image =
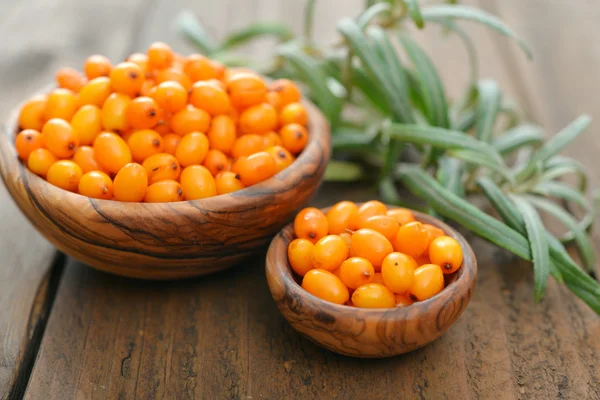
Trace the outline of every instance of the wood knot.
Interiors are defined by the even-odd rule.
[[[335,317],[327,313],[320,311],[315,314],[315,319],[320,322],[327,324],[332,324],[336,322],[336,321]]]

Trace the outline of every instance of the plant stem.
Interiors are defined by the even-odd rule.
[[[312,42],[313,36],[313,32],[314,10],[316,0],[307,0],[305,8],[304,23],[304,30],[303,34],[306,41],[308,43]]]

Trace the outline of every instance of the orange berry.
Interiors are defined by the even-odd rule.
[[[407,291],[412,287],[414,280],[414,270],[418,267],[414,258],[405,254],[397,252],[389,253],[383,261],[381,269],[382,276],[385,286],[395,293],[403,293]]]
[[[298,103],[301,99],[301,93],[297,86],[291,81],[287,79],[278,79],[273,82],[270,87],[271,91],[278,94],[282,106],[285,106],[291,103]]]
[[[212,116],[227,113],[231,106],[229,98],[224,90],[218,86],[210,82],[202,81],[197,81],[192,85],[191,92],[189,96],[189,102],[196,107],[205,111]]]
[[[341,265],[348,256],[348,247],[342,238],[337,235],[327,235],[322,238],[315,244],[311,254],[311,259],[315,268],[331,271],[341,267]]]
[[[148,59],[148,66],[152,69],[164,69],[170,67],[174,60],[174,53],[170,46],[164,43],[160,42],[155,42],[149,46],[147,51]]]
[[[184,136],[183,136],[175,151],[175,155],[182,167],[186,167],[192,165],[201,165],[204,161],[207,155],[209,148],[209,143],[205,134],[198,132],[192,132]]]
[[[107,98],[111,95],[112,91],[110,79],[107,77],[99,77],[91,80],[84,85],[79,92],[77,100],[80,107],[86,105],[94,105],[98,107],[102,107]]]
[[[160,111],[158,105],[155,100],[149,97],[137,97],[130,102],[127,108],[126,113],[127,120],[130,126],[135,129],[151,129],[157,124],[160,118]]]
[[[215,196],[217,195],[215,180],[206,167],[199,165],[193,165],[184,169],[181,174],[180,182],[184,192],[185,200],[191,200],[200,199]]]
[[[282,109],[279,114],[279,122],[282,127],[288,124],[296,123],[301,125],[306,126],[308,121],[308,117],[307,112],[305,108],[301,103],[296,102],[285,105]]]
[[[213,149],[209,150],[203,163],[204,166],[210,171],[213,176],[215,176],[219,173],[225,170],[228,164],[228,160],[226,155],[218,150]]]
[[[233,192],[244,189],[244,186],[241,182],[238,175],[236,173],[229,171],[218,173],[215,178],[216,190],[219,195]]]
[[[441,291],[444,287],[444,279],[442,269],[439,265],[431,264],[426,264],[417,268],[414,273],[414,282],[409,292],[413,296],[418,300],[422,301],[430,298]]]
[[[161,119],[153,129],[154,130],[162,136],[172,133],[171,129],[168,122],[164,119]],[[165,117],[164,113],[161,113],[163,118]]]
[[[60,88],[64,88],[76,93],[85,85],[86,81],[85,77],[78,71],[74,69],[70,68],[62,68],[57,71],[55,77],[57,83]]]
[[[264,147],[267,148],[274,146],[283,146],[283,143],[281,138],[276,132],[272,131],[270,131],[263,135]]]
[[[339,233],[339,236],[345,241],[350,251],[351,247],[351,234],[350,234],[346,232],[341,232],[343,233]],[[330,229],[331,231],[331,228]]]
[[[145,196],[148,185],[148,176],[144,167],[136,163],[129,163],[121,168],[118,172],[115,177],[113,186],[114,198],[119,201],[130,202],[141,202]]]
[[[76,149],[72,159],[76,164],[80,166],[84,174],[91,171],[96,170],[101,170],[95,158],[94,153],[94,149],[89,146],[81,146]]]
[[[438,237],[446,235],[444,231],[441,229],[433,225],[429,224],[423,224],[423,227],[428,231],[429,235],[429,243],[430,245],[432,241]]]
[[[372,229],[382,234],[391,242],[393,242],[400,227],[399,223],[392,217],[385,215],[376,215],[371,217],[367,218],[362,227]]]
[[[113,193],[113,183],[110,177],[102,171],[89,171],[82,176],[79,182],[78,187],[79,193],[84,196],[95,198],[108,200],[112,199]]]
[[[97,55],[92,55],[85,60],[84,67],[84,71],[88,79],[93,79],[99,77],[108,77],[112,69],[112,65],[109,59],[105,56],[95,54]]]
[[[79,145],[79,138],[77,134],[73,129],[69,123],[62,119],[55,118],[49,120],[44,126],[42,130],[43,140],[46,148],[58,158],[70,158],[74,154],[75,150]]]
[[[396,208],[388,211],[387,210],[387,215],[392,217],[396,219],[400,225],[401,226],[407,224],[407,223],[415,221],[415,219],[414,215],[411,210],[410,210],[403,208]]]
[[[213,64],[209,59],[202,55],[198,54],[191,54],[184,60],[183,70],[188,77],[194,82],[202,80],[217,79],[217,72]]]
[[[266,102],[272,106],[278,113],[283,106],[282,102],[281,97],[278,92],[272,91],[268,91],[266,95]]]
[[[325,270],[317,269],[313,269],[306,273],[302,281],[302,288],[313,295],[324,300],[340,305],[346,303],[349,299],[349,293],[347,287],[342,283],[340,279],[330,272]]]
[[[404,294],[400,294],[396,293],[395,295],[395,299],[396,307],[405,307],[413,304],[414,302],[410,297]]]
[[[410,222],[400,227],[393,242],[395,251],[401,252],[414,257],[418,257],[426,251],[429,245],[429,232],[424,228],[422,223],[415,221],[414,222]]]
[[[232,149],[236,140],[236,129],[234,121],[228,115],[218,115],[213,118],[212,122],[207,134],[211,148],[218,150],[226,154],[231,154]]]
[[[164,180],[177,180],[179,177],[181,172],[181,168],[179,163],[173,155],[166,153],[160,153],[149,157],[144,161],[142,165],[146,169],[149,181],[150,185],[151,184]]]
[[[418,266],[421,266],[426,264],[430,264],[431,262],[429,258],[428,252],[426,252],[420,256],[415,258],[415,260]]]
[[[340,278],[347,287],[351,289],[355,289],[371,282],[375,273],[373,266],[368,260],[360,257],[351,257],[344,261],[343,262],[340,267]]]
[[[232,148],[231,153],[234,158],[249,156],[263,150],[264,148],[264,140],[262,136],[255,134],[249,134],[240,137],[236,139],[234,143]]]
[[[94,142],[94,155],[97,162],[101,168],[111,173],[117,173],[127,164],[131,163],[132,159],[131,151],[124,140],[119,136],[113,133],[108,132],[104,132],[97,136]]]
[[[251,186],[273,176],[276,172],[276,165],[272,156],[265,152],[257,152],[241,160],[240,161],[240,169],[238,172],[241,181],[246,187]]]
[[[326,215],[330,234],[338,234],[345,233],[348,228],[351,216],[358,212],[358,207],[355,203],[348,201],[341,201],[332,206],[329,210]]]
[[[187,104],[187,92],[183,86],[179,83],[174,81],[167,81],[159,84],[156,88],[156,90],[153,95],[153,98],[164,111],[170,113],[175,113],[183,109]]]
[[[384,285],[383,278],[381,272],[375,272],[375,273],[371,282],[372,283],[377,283],[383,285]]]
[[[224,64],[215,60],[210,60],[210,64],[211,64],[215,72],[215,79],[222,81],[224,80],[226,68]]]
[[[355,230],[359,229],[363,227],[367,219],[373,216],[378,215],[386,215],[387,209],[386,205],[376,200],[372,200],[367,202],[366,202],[359,207],[356,213],[353,213],[350,218],[348,224],[348,228],[351,230]]]
[[[182,186],[177,181],[171,180],[164,180],[152,184],[147,188],[145,197],[144,198],[144,202],[151,203],[171,202],[184,201],[184,196]]]
[[[440,266],[444,274],[451,274],[461,267],[463,260],[463,253],[460,244],[454,239],[448,236],[440,236],[432,241],[429,247],[429,257],[432,263]]]
[[[47,172],[47,181],[52,184],[65,190],[73,192],[77,191],[79,182],[83,174],[81,169],[75,162],[68,160],[59,160],[51,165]]]
[[[93,143],[97,135],[101,132],[102,128],[101,116],[102,116],[101,110],[97,106],[88,104],[83,106],[76,112],[71,120],[71,125],[79,137],[81,145],[89,145]]]
[[[127,57],[126,61],[129,62],[136,64],[141,69],[145,76],[147,76],[149,71],[148,64],[148,57],[146,54],[142,53],[134,53]]]
[[[303,276],[310,270],[314,269],[311,256],[313,249],[315,245],[311,242],[305,239],[294,239],[289,245],[287,250],[288,260],[293,271],[299,276]]]
[[[163,151],[163,141],[161,136],[156,131],[149,129],[135,131],[129,138],[127,143],[131,151],[133,162],[142,162],[147,158],[155,154],[162,153]]]
[[[300,153],[305,147],[308,141],[308,133],[305,127],[295,123],[284,125],[280,132],[281,139],[284,147],[294,154]]]
[[[244,108],[256,105],[266,101],[267,86],[262,78],[255,74],[250,74],[240,73],[232,77],[227,83],[227,90],[233,105],[238,108]]]
[[[60,118],[70,122],[77,109],[77,101],[75,95],[71,90],[60,88],[53,90],[48,96],[44,116],[47,121],[53,118]]]
[[[130,62],[124,62],[115,66],[110,73],[110,78],[111,86],[113,91],[133,97],[138,95],[145,79],[144,73],[138,65]]]
[[[267,103],[262,103],[250,107],[244,110],[240,115],[238,124],[239,124],[241,134],[262,134],[274,130],[277,126],[277,114],[273,106]]]
[[[143,83],[141,87],[139,92],[139,96],[150,97],[154,97],[154,93],[156,92],[155,83],[152,79],[146,79]]]
[[[256,72],[249,68],[243,67],[231,67],[233,68],[229,68],[225,71],[223,79],[226,84],[228,82],[236,76],[240,74],[247,74],[259,76]]]
[[[308,207],[300,211],[295,218],[294,223],[294,232],[297,238],[302,238],[307,239],[314,243],[315,243],[323,237],[327,235],[328,231],[328,224],[327,219],[323,213],[323,212],[316,208],[312,207]]]
[[[354,306],[361,308],[390,308],[395,307],[395,297],[393,292],[383,285],[376,283],[368,283],[356,289],[352,295],[352,302]]]
[[[186,93],[192,88],[192,82],[188,76],[182,71],[174,68],[170,68],[158,72],[156,75],[156,82],[159,84],[167,82],[175,82],[180,84],[184,89]]]
[[[193,107],[195,106],[189,105],[184,108],[172,116],[170,122],[170,126],[174,133],[182,136],[192,132],[199,132],[206,133],[209,127],[211,119],[210,115],[206,111]]]
[[[353,233],[351,243],[352,251],[354,256],[361,257],[366,259],[371,262],[376,271],[379,271],[383,261],[387,255],[393,252],[393,248],[389,240],[380,233],[371,229],[359,229]]]
[[[18,155],[20,159],[26,161],[33,150],[44,147],[44,139],[42,135],[37,130],[29,129],[25,129],[18,133],[15,139],[15,145]]]
[[[182,137],[176,134],[172,133],[166,135],[162,137],[163,141],[163,151],[170,154],[174,155],[176,150],[177,145],[180,143],[181,138]]]
[[[20,112],[18,121],[20,129],[33,129],[39,131],[41,130],[45,122],[45,111],[47,103],[47,95],[37,95],[32,98],[23,105]]]
[[[119,93],[112,93],[103,104],[101,112],[101,121],[105,130],[120,133],[127,131],[130,127],[127,116],[127,111],[132,99],[125,94]]]
[[[264,150],[274,159],[276,168],[276,173],[281,171],[286,168],[293,163],[294,157],[284,148],[280,146],[273,146]]]
[[[44,148],[39,148],[32,151],[29,156],[27,161],[27,165],[30,170],[34,173],[45,178],[50,167],[52,165],[58,160],[50,151]]]

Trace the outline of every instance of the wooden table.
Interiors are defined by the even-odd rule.
[[[557,398],[600,399],[600,318],[562,287],[551,281],[544,302],[534,305],[531,266],[476,238],[472,240],[480,265],[478,285],[467,310],[440,340],[411,354],[387,360],[357,360],[335,355],[313,345],[290,328],[271,300],[264,276],[264,257],[259,257],[227,272],[187,282],[155,283],[130,280],[99,273],[61,255],[37,234],[15,207],[4,188],[0,186],[0,398],[60,399],[77,398],[183,398],[230,399],[385,398],[456,399],[504,398],[543,399]],[[172,30],[171,21],[181,7],[194,9],[217,37],[254,19],[284,19],[300,32],[302,2],[295,0],[222,0],[217,2],[182,0],[106,0],[99,2],[88,0],[1,0],[0,5],[0,33],[4,40],[0,65],[0,114],[5,117],[15,104],[50,80],[59,65],[81,65],[86,55],[98,51],[116,60],[157,40],[168,41],[179,51],[190,51]],[[474,0],[465,2],[481,6],[505,19],[530,43],[535,55],[534,63],[528,63],[513,44],[481,28],[466,24],[475,36],[481,58],[482,76],[500,79],[506,91],[520,101],[534,118],[545,124],[550,134],[584,111],[600,119],[600,52],[598,48],[600,5],[591,1],[562,2],[557,0]],[[456,39],[441,40],[435,31],[420,38],[442,68],[451,93],[456,93],[468,76],[463,50]],[[317,38],[330,40],[336,32],[331,22],[344,15],[356,15],[364,1],[332,0],[317,2]],[[569,152],[591,168],[592,182],[600,185],[598,153],[600,149],[596,122]],[[376,196],[367,190],[326,184],[313,204],[324,205],[343,198],[363,200]],[[253,45],[252,53],[264,53],[270,43]]]

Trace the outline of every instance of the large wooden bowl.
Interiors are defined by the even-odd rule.
[[[287,259],[287,246],[294,239],[293,224],[287,225],[272,241],[268,251],[266,262],[266,272],[269,288],[278,308],[292,327],[314,342],[336,353],[361,358],[384,358],[410,352],[435,340],[456,321],[468,304],[475,286],[477,274],[477,263],[471,248],[465,238],[453,229],[435,218],[414,211],[417,220],[440,227],[450,236],[459,241],[463,249],[464,259],[462,267],[455,273],[447,287],[435,296],[425,301],[415,303],[409,306],[386,309],[363,309],[330,303],[315,296],[304,290],[295,279]]]
[[[61,251],[95,268],[123,276],[151,279],[175,279],[208,274],[228,268],[263,249],[275,233],[279,231],[313,195],[320,184],[330,153],[329,129],[326,120],[315,106],[306,102],[309,118],[309,141],[305,149],[292,165],[271,178],[241,191],[200,200],[157,204],[143,203],[129,203],[92,199],[55,187],[29,171],[19,160],[13,142],[17,130],[18,110],[14,112],[0,135],[0,174],[8,190],[21,210],[38,230]]]

